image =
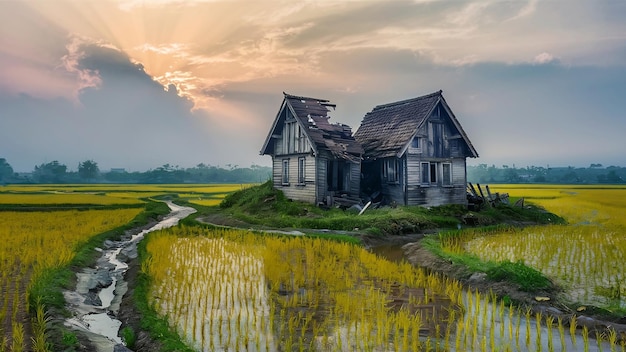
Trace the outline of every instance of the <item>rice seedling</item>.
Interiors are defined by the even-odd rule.
[[[201,349],[211,346],[189,327],[195,324],[202,325],[216,349],[285,350],[307,350],[311,347],[335,350],[372,350],[391,346],[395,350],[409,350],[422,345],[419,336],[426,334],[441,341],[441,346],[449,346],[450,336],[460,305],[456,300],[457,292],[451,298],[445,294],[449,284],[459,288],[458,283],[428,274],[407,264],[391,263],[353,245],[311,238],[258,236],[242,231],[208,230],[184,226],[149,235],[147,247],[152,259],[143,268],[155,280],[150,300],[190,344]],[[180,298],[180,287],[186,282],[192,282],[191,299]],[[211,296],[206,305],[195,305],[197,295]],[[429,295],[424,304],[416,304],[416,296],[425,296]],[[179,309],[176,304],[185,304],[189,310]],[[198,320],[186,325],[180,323],[189,319]]]

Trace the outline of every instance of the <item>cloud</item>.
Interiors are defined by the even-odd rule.
[[[70,37],[70,41],[66,46],[68,53],[61,58],[62,66],[67,72],[75,76],[77,84],[73,95],[77,103],[78,101],[78,97],[81,91],[86,88],[96,88],[101,85],[102,81],[97,70],[93,70],[81,67],[81,60],[85,58],[84,45],[93,44],[93,42],[86,38],[82,38],[77,35]]]
[[[546,52],[544,52],[539,54],[534,58],[533,63],[539,64],[543,64],[552,63],[558,61],[554,56]]]

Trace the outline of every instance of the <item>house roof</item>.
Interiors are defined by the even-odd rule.
[[[477,157],[477,153],[450,109],[442,95],[442,91],[440,90],[431,94],[387,104],[379,105],[365,115],[361,124],[354,136],[363,146],[365,158],[372,159],[396,156],[400,157],[421,125],[428,119],[437,104],[441,102],[470,150],[470,156]]]
[[[360,162],[361,154],[363,153],[363,149],[359,143],[353,138],[351,129],[348,125],[337,123],[330,123],[328,114],[332,106],[333,110],[336,106],[327,100],[308,97],[291,95],[283,92],[284,99],[267,139],[261,151],[261,154],[269,154],[270,142],[271,136],[278,132],[277,129],[282,128],[283,121],[281,112],[285,109],[289,109],[294,117],[298,120],[303,130],[308,137],[315,151],[326,150],[336,157],[354,162]]]

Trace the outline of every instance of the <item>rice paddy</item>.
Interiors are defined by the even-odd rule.
[[[210,230],[198,228],[181,227],[154,234],[147,244],[151,259],[144,263],[143,270],[154,279],[149,301],[194,349],[201,351],[238,350],[261,351],[559,351],[626,351],[626,341],[615,330],[595,331],[577,321],[576,314],[566,319],[513,307],[489,294],[463,290],[458,282],[438,277],[404,263],[396,264],[383,259],[356,246],[303,237],[278,237],[233,230]],[[601,189],[587,195],[583,190],[539,189],[535,193],[520,189],[520,193],[534,197],[532,202],[548,201],[562,205],[561,214],[568,216],[567,207],[572,205],[579,218],[567,217],[572,225],[527,228],[488,236],[472,234],[463,244],[464,248],[498,260],[520,260],[541,270],[546,270],[540,263],[550,263],[554,271],[544,271],[550,276],[567,275],[580,278],[578,285],[606,285],[602,278],[620,279],[619,268],[612,272],[606,264],[612,262],[616,268],[622,262],[619,244],[602,237],[620,239],[620,222],[612,223],[611,211],[619,211],[621,197]],[[607,301],[598,300],[597,288],[574,298],[585,297],[618,305],[613,297]],[[572,232],[579,227],[593,229],[596,223],[602,225],[587,234]],[[607,262],[602,262],[598,253],[606,253],[610,246],[616,254],[607,254]],[[514,242],[529,247],[523,251],[511,247]],[[584,193],[578,202],[563,198],[577,195]],[[587,247],[589,252],[571,252],[578,247]],[[596,206],[586,214],[578,213],[590,205]],[[570,270],[558,270],[559,266],[570,265]],[[594,197],[603,197],[606,201],[594,202]],[[575,237],[580,245],[570,245]],[[585,266],[591,267],[590,272],[582,271]],[[542,237],[532,236],[541,230]],[[583,262],[574,268],[575,260]]]
[[[30,340],[24,341],[23,337],[28,325],[29,300],[28,295],[31,284],[47,269],[66,265],[74,257],[76,248],[92,236],[128,223],[143,210],[140,208],[125,209],[89,210],[84,211],[74,210],[65,211],[25,212],[4,211],[0,213],[0,281],[0,350],[11,344],[13,351],[29,350]],[[40,326],[45,314],[41,307],[37,307],[39,327],[33,329],[34,333],[43,334],[45,329]],[[42,335],[36,335],[34,338],[42,339]],[[41,351],[46,349],[36,349]]]
[[[47,269],[65,266],[73,259],[78,248],[93,236],[129,223],[143,210],[145,202],[140,199],[180,193],[180,199],[221,199],[228,193],[248,185],[12,185],[0,187],[0,283],[0,350],[21,351],[25,350],[46,351],[46,312],[43,306],[29,307],[30,302],[37,302],[36,298],[28,299],[32,286]]]
[[[272,351],[317,350],[379,350],[394,346],[400,350],[418,350],[437,343],[437,337],[450,329],[447,323],[462,314],[459,302],[461,289],[458,282],[431,275],[406,263],[398,264],[382,259],[358,246],[315,238],[262,236],[235,230],[205,230],[198,227],[179,227],[148,236],[147,248],[150,258],[142,268],[154,280],[149,300],[163,316],[167,316],[171,324],[195,349],[204,351],[225,350]]]
[[[522,261],[526,264],[543,272],[566,288],[565,294],[568,301],[584,306],[597,306],[611,310],[626,311],[626,267],[623,263],[626,259],[626,219],[623,215],[626,210],[626,187],[581,187],[521,188],[517,187],[505,186],[492,187],[501,192],[508,192],[513,196],[523,196],[553,212],[565,217],[568,221],[568,225],[536,226],[483,236],[470,236],[464,240],[463,249],[485,260],[502,261]]]
[[[238,350],[261,351],[626,351],[625,338],[612,330],[597,332],[581,325],[576,319],[558,319],[515,308],[489,294],[463,290],[457,281],[437,276],[403,262],[393,263],[354,245],[316,238],[263,235],[242,231],[180,226],[154,233],[146,244],[151,258],[142,264],[142,270],[153,278],[149,301],[192,348],[201,351]],[[175,194],[187,201],[203,205],[217,205],[225,194],[246,186],[128,185],[50,186],[3,186],[0,192],[0,204],[43,206],[48,211],[16,211],[5,208],[0,214],[0,323],[0,350],[45,351],[46,314],[43,307],[37,305],[32,317],[28,317],[28,289],[34,279],[45,268],[66,265],[80,244],[94,235],[129,222],[141,210],[142,198]],[[623,239],[626,222],[622,217],[626,204],[626,187],[492,186],[493,192],[507,192],[513,197],[522,197],[567,218],[569,225],[532,227],[495,234],[469,234],[453,249],[468,251],[486,260],[519,260],[542,271],[566,287],[567,299],[581,306],[599,306],[615,311],[626,311],[623,261],[626,251]],[[70,204],[87,210],[50,210],[60,204]],[[88,209],[92,204],[107,205],[107,209]]]

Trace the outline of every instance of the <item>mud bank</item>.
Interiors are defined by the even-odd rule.
[[[128,284],[125,279],[125,275],[129,268],[129,262],[137,258],[137,244],[147,233],[177,225],[180,220],[195,212],[193,208],[178,206],[168,201],[171,211],[163,220],[136,233],[126,233],[120,241],[104,241],[102,248],[95,249],[102,253],[93,268],[84,268],[77,273],[77,282],[75,290],[63,292],[69,310],[73,316],[65,320],[64,325],[73,330],[89,341],[89,351],[107,352],[130,351],[124,344],[118,333],[122,322],[116,318],[120,312],[122,299],[128,290]]]

